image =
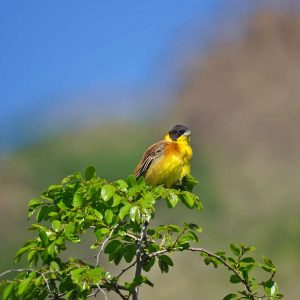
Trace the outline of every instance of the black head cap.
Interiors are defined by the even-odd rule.
[[[186,126],[182,125],[175,125],[169,132],[170,138],[174,141],[175,141],[182,135],[187,135],[187,136],[191,135],[191,132]]]

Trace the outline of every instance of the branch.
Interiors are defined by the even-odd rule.
[[[125,235],[131,238],[136,241],[140,240],[139,239],[139,237],[127,232],[126,231]]]
[[[96,297],[97,295],[100,291],[105,295],[105,299],[107,300],[107,296],[105,292],[104,293],[104,289],[107,289],[108,291],[112,291],[111,290],[118,294],[123,300],[128,300],[128,296],[123,295],[120,290],[128,291],[124,286],[120,285],[117,283],[107,282],[107,283],[100,285],[92,285],[91,287],[97,290],[86,297]]]
[[[86,297],[96,297],[99,292],[102,292],[103,296],[104,294],[105,300],[109,300],[107,298],[107,296],[105,292],[101,287],[101,286],[97,284],[97,288],[95,292],[91,294],[90,294]]]
[[[149,223],[146,221],[145,221],[142,226],[142,227],[139,240],[137,245],[136,260],[136,267],[135,278],[139,278],[137,277],[141,276],[142,268],[142,258],[141,260],[142,253],[142,249],[143,241],[145,240],[146,236],[147,227]],[[132,294],[132,300],[138,300],[138,296],[139,286],[137,285],[134,290]]]
[[[214,253],[202,248],[188,247],[190,248],[183,249],[194,252],[199,252],[207,254],[208,256],[216,258],[216,259],[230,270],[236,275],[237,275],[244,287],[250,298],[250,299],[254,300],[256,298],[254,294],[252,292],[251,287],[247,281],[243,278],[239,271],[238,271],[224,260],[223,258],[215,254]],[[179,248],[174,248],[161,250],[156,252],[153,252],[148,255],[148,257],[158,256],[165,253],[169,252],[178,251],[182,251],[182,248],[178,247]]]
[[[119,275],[115,276],[118,278],[121,277],[124,273],[134,266],[137,262],[138,261],[134,261],[133,263],[121,271]]]
[[[251,290],[251,287],[247,281],[245,281],[241,274],[233,267],[229,264],[221,257],[209,251],[202,248],[197,248],[191,247],[187,249],[187,250],[195,252],[200,252],[205,253],[210,256],[215,258],[221,262],[221,263],[238,276],[240,280],[243,284],[246,291],[249,295],[251,300],[255,298]]]

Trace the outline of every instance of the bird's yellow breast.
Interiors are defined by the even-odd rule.
[[[154,185],[164,184],[168,187],[174,185],[177,181],[181,181],[184,176],[190,174],[190,160],[192,156],[192,150],[189,144],[189,141],[187,137],[183,137],[182,139],[179,139],[175,142],[171,141],[166,142],[165,147],[164,154],[152,164],[145,177],[146,182],[151,185],[156,186]]]

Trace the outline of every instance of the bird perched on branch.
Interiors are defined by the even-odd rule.
[[[153,186],[164,184],[167,188],[182,180],[183,177],[190,174],[190,162],[192,155],[192,150],[190,144],[191,131],[186,126],[180,125],[175,125],[164,137],[164,139],[152,145],[145,151],[141,160],[134,171],[134,175],[138,178],[142,176],[144,177],[147,184]]]

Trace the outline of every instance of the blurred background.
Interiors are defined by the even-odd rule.
[[[50,185],[59,182],[61,178],[76,171],[83,171],[90,164],[95,165],[99,176],[113,180],[126,177],[131,173],[146,147],[158,140],[175,124],[185,124],[193,130],[192,142],[194,153],[191,172],[201,181],[196,191],[203,201],[205,210],[198,215],[186,209],[170,211],[163,204],[158,208],[159,222],[178,222],[191,219],[203,226],[202,246],[212,250],[227,248],[231,241],[257,245],[257,254],[263,254],[271,258],[277,266],[280,291],[289,299],[299,299],[300,229],[299,213],[300,153],[300,4],[295,1],[217,0],[195,1],[191,0],[143,1],[31,1],[1,1],[0,8],[0,237],[1,242],[0,271],[12,267],[14,253],[28,239],[27,203],[30,198],[36,197]],[[232,289],[226,270],[215,270],[205,266],[198,256],[176,257],[175,266],[168,275],[161,275],[157,269],[148,274],[155,287],[142,290],[142,299],[220,299]],[[108,299],[117,299],[113,294]]]

